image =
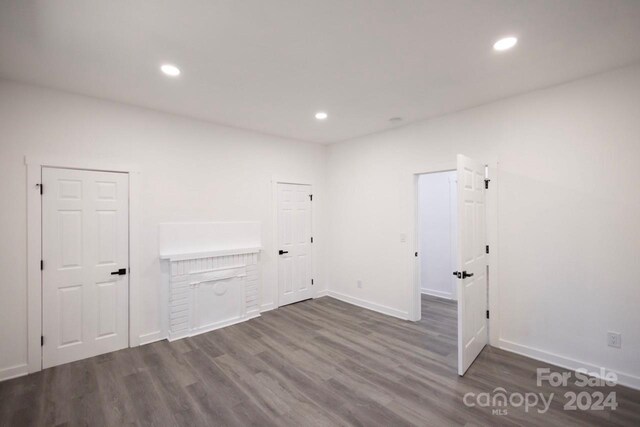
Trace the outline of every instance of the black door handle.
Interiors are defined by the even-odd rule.
[[[453,276],[458,276],[461,274],[457,271],[454,271],[453,274]]]
[[[117,271],[111,272],[111,275],[126,275],[127,270],[125,269],[127,268],[122,268]]]
[[[475,274],[471,273],[468,273],[465,271],[462,272],[462,277],[463,279],[469,277],[471,277]]]
[[[279,250],[279,255],[287,254],[288,252],[289,251]]]

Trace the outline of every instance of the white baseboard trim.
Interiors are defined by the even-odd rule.
[[[162,336],[162,332],[160,331],[156,331],[149,333],[140,335],[139,338],[139,345],[143,345],[148,344],[159,341],[166,338]]]
[[[452,293],[444,292],[435,290],[427,289],[421,289],[421,293],[427,295],[433,296],[445,299],[452,300],[454,299]]]
[[[328,291],[326,290],[322,290],[317,292],[314,298],[319,298],[324,297],[328,295]]]
[[[329,290],[327,295],[347,303],[395,317],[399,318],[403,320],[408,320],[408,313],[404,311],[398,310],[393,308],[368,301],[332,291]]]
[[[0,381],[3,381],[19,377],[24,376],[28,374],[28,366],[26,363],[18,365],[0,369]]]
[[[270,303],[262,304],[260,307],[260,311],[261,313],[266,312],[272,310],[276,308],[274,303],[272,302]]]
[[[500,349],[541,361],[574,371],[581,368],[594,373],[599,372],[601,368],[605,368],[609,372],[614,372],[618,378],[618,384],[638,390],[640,390],[640,377],[614,370],[607,367],[602,367],[545,351],[516,343],[506,340],[500,338],[499,343]]]

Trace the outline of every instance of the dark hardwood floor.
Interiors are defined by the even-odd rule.
[[[0,424],[4,426],[43,425],[111,425],[203,426],[208,425],[288,425],[295,426],[340,425],[390,426],[421,425],[640,425],[640,392],[618,386],[607,390],[616,392],[618,406],[615,411],[563,411],[565,391],[585,391],[574,385],[558,389],[536,386],[536,368],[549,365],[489,347],[485,349],[463,378],[456,375],[456,306],[451,302],[423,296],[423,321],[411,323],[359,308],[327,297],[288,306],[266,313],[260,318],[199,336],[170,343],[163,341],[60,366],[24,377],[0,383]],[[547,413],[541,414],[534,408],[529,410],[508,406],[506,415],[493,415],[491,407],[466,407],[462,401],[466,393],[492,393],[499,386],[508,392],[556,394]]]

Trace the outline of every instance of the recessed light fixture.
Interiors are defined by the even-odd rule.
[[[171,77],[176,77],[180,75],[180,69],[174,65],[170,64],[163,64],[160,68],[163,73]]]
[[[315,118],[319,120],[323,120],[327,119],[328,115],[326,112],[324,112],[320,111],[315,114]]]
[[[504,51],[513,48],[517,43],[518,39],[515,37],[510,36],[512,37],[506,37],[499,40],[495,42],[493,46],[494,50],[499,51]]]

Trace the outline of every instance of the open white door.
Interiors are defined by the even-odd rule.
[[[458,375],[463,375],[488,342],[488,333],[486,313],[487,307],[486,240],[485,199],[485,165],[481,162],[461,155],[457,155],[458,199],[458,271],[453,273],[458,277],[457,291],[458,297]]]

